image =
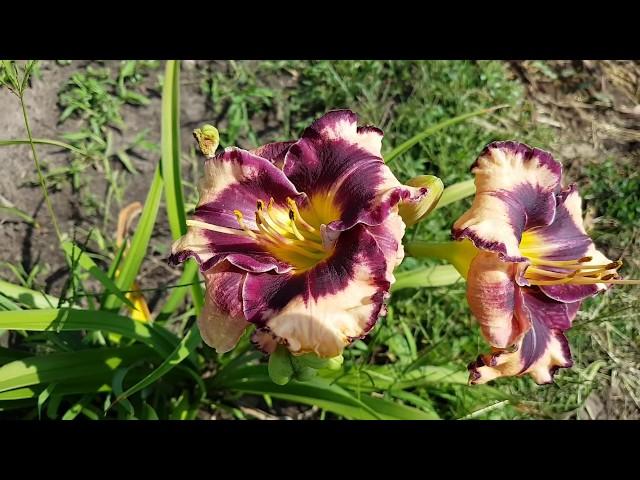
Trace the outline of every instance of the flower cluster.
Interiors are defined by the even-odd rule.
[[[232,350],[246,329],[253,325],[252,342],[269,355],[284,348],[294,355],[312,354],[323,359],[337,357],[351,341],[365,336],[384,312],[395,269],[405,257],[402,241],[406,227],[422,219],[434,208],[442,193],[442,183],[435,177],[421,175],[402,185],[381,158],[382,131],[373,126],[357,126],[357,116],[347,109],[327,113],[307,128],[299,140],[268,144],[250,151],[229,147],[216,156],[217,130],[195,132],[207,160],[196,210],[188,221],[188,233],[173,244],[170,260],[174,265],[194,257],[206,281],[206,301],[198,322],[203,339],[220,353]],[[472,166],[477,194],[470,209],[452,225],[451,262],[467,280],[467,300],[492,351],[470,364],[470,383],[484,383],[498,377],[530,374],[537,383],[550,383],[556,370],[573,365],[565,332],[570,328],[582,301],[616,283],[639,283],[618,277],[619,261],[612,261],[599,252],[583,227],[580,196],[575,185],[562,186],[562,166],[547,152],[516,142],[495,142],[486,147]]]

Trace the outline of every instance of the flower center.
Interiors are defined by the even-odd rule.
[[[549,247],[545,246],[534,238],[534,234],[524,232],[520,246],[520,251],[529,261],[524,274],[530,285],[560,285],[564,284],[579,285],[584,285],[601,283],[614,284],[639,284],[640,280],[632,280],[620,279],[617,270],[622,266],[623,262],[619,260],[605,264],[592,264],[593,258],[589,256],[567,260],[551,260],[545,259],[541,255],[549,251]]]

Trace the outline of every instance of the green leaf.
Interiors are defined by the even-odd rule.
[[[0,365],[2,365],[10,362],[16,360],[30,356],[30,353],[23,351],[11,349],[3,347],[0,347]]]
[[[178,61],[167,61],[165,71],[165,81],[162,96],[162,125],[161,135],[162,157],[162,174],[165,185],[166,208],[173,239],[177,239],[186,233],[186,225],[180,169],[180,138],[179,105],[180,96],[179,83],[180,65]]]
[[[187,230],[180,164],[181,156],[180,133],[180,62],[171,60],[166,63],[162,97],[161,149],[162,153],[162,175],[165,186],[166,209],[173,240],[185,234]],[[204,302],[204,297],[201,285],[196,283],[191,288],[196,313],[199,314]],[[188,282],[198,282],[198,270],[191,266],[192,276],[185,278]],[[170,299],[173,306],[181,294],[176,293],[174,298]],[[196,263],[191,259],[188,263]]]
[[[6,281],[0,280],[0,293],[13,300],[24,304],[31,308],[38,309],[42,309],[51,308],[58,305],[60,299],[47,294],[20,286],[12,284]],[[63,302],[63,306],[67,304],[67,302]]]
[[[144,359],[157,358],[152,350],[143,346],[97,349],[53,354],[20,359],[0,367],[0,392],[6,392],[10,390],[36,386],[41,384],[62,383],[82,379],[92,380],[92,378],[106,374],[110,374],[123,365]],[[59,394],[57,386],[55,391]]]
[[[438,419],[438,415],[433,412],[427,412],[405,405],[394,402],[383,398],[379,398],[367,395],[361,395],[360,400],[371,408],[384,420],[431,420]]]
[[[100,269],[91,258],[76,245],[67,240],[63,242],[61,246],[65,252],[73,262],[77,262],[82,268],[86,270],[110,292],[131,308],[135,309],[134,304],[126,297],[124,293],[120,291],[116,285],[107,274]]]
[[[53,390],[55,389],[56,385],[55,383],[51,383],[39,394],[37,400],[38,418],[41,419],[42,408],[46,402],[49,398]]]
[[[407,151],[412,147],[432,134],[447,127],[464,121],[473,117],[486,114],[509,106],[505,104],[485,109],[478,110],[461,115],[444,121],[435,125],[429,127],[393,149],[389,152],[383,155],[383,157],[387,163],[389,163],[399,156]]]
[[[193,326],[171,354],[164,360],[160,366],[140,381],[119,395],[114,402],[114,404],[127,398],[133,394],[149,386],[179,364],[190,355],[193,350],[200,344],[201,338],[197,326]]]
[[[381,418],[375,410],[340,386],[335,384],[331,384],[329,380],[317,377],[304,383],[293,380],[286,385],[277,385],[271,379],[264,365],[240,367],[230,375],[226,376],[223,381],[214,382],[215,388],[224,388],[243,393],[248,393],[258,395],[269,395],[274,398],[316,406],[347,418],[368,420]]]
[[[272,380],[272,381],[278,385],[285,385],[290,381],[294,373],[294,370],[288,349],[282,345],[278,345],[276,349],[269,357],[268,370],[269,376]]]
[[[139,341],[154,349],[161,355],[165,356],[169,355],[175,346],[168,337],[167,332],[153,325],[140,322],[108,312],[73,309],[41,309],[43,310],[19,311],[8,311],[0,312],[0,328],[33,331],[51,331],[58,332],[62,331],[99,330],[119,334]]]

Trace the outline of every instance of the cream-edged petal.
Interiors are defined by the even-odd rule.
[[[556,205],[555,194],[559,187],[561,178],[561,165],[553,159],[549,153],[515,142],[494,142],[486,147],[473,165],[472,170],[475,176],[476,194],[471,208],[455,222],[452,232],[455,239],[469,238],[479,248],[495,252],[508,261],[524,261],[525,259],[519,249],[522,233],[526,230],[551,224],[554,218]]]
[[[250,325],[244,317],[242,306],[242,287],[247,273],[225,261],[223,261],[212,268],[205,273],[206,294],[203,308],[198,320],[198,324],[203,340],[219,353],[224,353],[234,348],[245,329]]]

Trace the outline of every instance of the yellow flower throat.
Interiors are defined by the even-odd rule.
[[[286,198],[287,208],[275,204],[272,197],[267,204],[261,198],[256,201],[255,220],[255,226],[245,220],[243,213],[238,210],[233,210],[240,229],[223,227],[196,220],[188,220],[187,225],[223,233],[246,236],[254,240],[279,260],[291,264],[295,273],[301,273],[311,268],[331,255],[333,251],[333,245],[325,245],[321,233],[321,225],[329,223],[339,217],[340,213],[328,195],[315,196],[301,212],[295,201],[290,198]]]

